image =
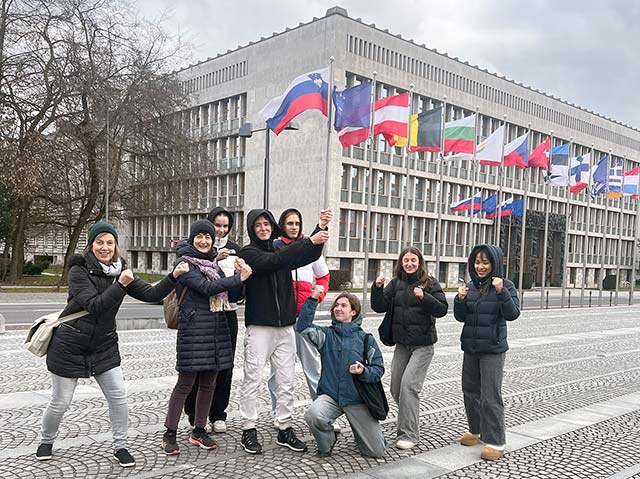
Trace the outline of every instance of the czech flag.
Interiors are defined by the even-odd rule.
[[[269,101],[259,114],[266,122],[268,127],[277,135],[297,116],[307,110],[320,110],[326,117],[328,113],[328,84],[326,80],[329,76],[329,67],[304,74],[296,78],[288,87],[283,94]]]
[[[529,165],[529,157],[528,134],[524,134],[506,145],[504,148],[504,166],[515,166],[519,168],[527,168]]]

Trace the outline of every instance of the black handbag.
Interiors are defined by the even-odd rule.
[[[385,420],[389,411],[389,407],[381,380],[372,383],[361,381],[358,375],[352,375],[355,386],[360,396],[373,418],[377,420]],[[370,333],[365,333],[364,344],[363,364],[367,367],[370,363],[368,358],[369,342]]]
[[[393,315],[395,303],[395,290],[393,293],[392,300],[390,305],[385,313],[383,320],[378,327],[378,331],[380,340],[384,345],[389,346],[394,346],[395,344],[393,339],[392,328]]]

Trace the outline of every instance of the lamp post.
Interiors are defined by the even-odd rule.
[[[244,123],[239,130],[239,137],[244,138],[251,138],[253,133],[262,131],[266,132],[265,146],[264,169],[263,203],[263,209],[269,209],[269,179],[270,157],[270,129],[266,126],[262,128],[253,129],[252,123]],[[299,130],[299,123],[292,121],[285,128],[285,130]]]

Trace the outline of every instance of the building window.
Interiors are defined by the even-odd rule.
[[[149,252],[146,252],[146,268],[147,270],[151,270],[153,266],[153,260],[152,262],[153,254],[151,251],[147,251]]]
[[[162,271],[166,271],[168,268],[168,253],[166,252],[162,252],[160,253],[161,265],[161,269]]]

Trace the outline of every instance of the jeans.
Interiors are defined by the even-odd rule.
[[[504,405],[501,392],[504,369],[505,353],[490,354],[492,353],[478,354],[465,352],[463,360],[462,383],[463,394],[469,429],[472,434],[480,434],[483,442],[497,446],[503,446],[506,442],[505,433]]]
[[[116,450],[127,447],[128,411],[126,391],[122,370],[119,366],[94,376],[98,383],[108,403],[109,413],[113,431],[113,448]],[[42,428],[42,443],[53,444],[56,438],[61,421],[64,414],[70,406],[79,378],[65,378],[52,373],[52,397],[43,415]]]
[[[430,364],[434,354],[434,345],[414,346],[409,346],[397,344],[394,351],[391,369],[391,381],[390,388],[392,396],[398,405],[397,430],[397,440],[404,440],[416,443],[420,440],[419,428],[420,412],[420,400],[419,396]]]
[[[362,455],[372,457],[382,457],[386,448],[386,443],[380,423],[373,418],[364,404],[359,404],[341,407],[332,397],[322,394],[311,405],[305,414],[305,419],[316,441],[319,452],[325,453],[331,450],[336,440],[336,435],[333,428],[334,421],[344,413],[347,417],[353,432],[357,448]]]

